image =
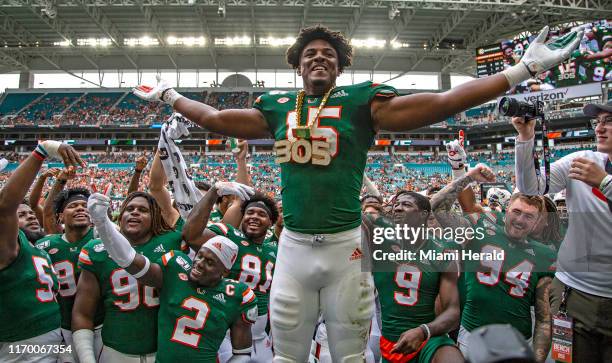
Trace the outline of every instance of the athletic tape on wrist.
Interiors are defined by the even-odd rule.
[[[132,274],[133,277],[137,279],[140,278],[145,275],[148,271],[150,267],[150,260],[145,256],[143,256],[145,260],[145,264],[143,268],[137,273],[136,274]]]
[[[233,354],[250,354],[252,351],[252,346],[247,348],[241,349],[232,349]]]
[[[515,86],[532,77],[531,73],[529,69],[525,63],[519,61],[519,63],[501,72],[506,78],[509,84],[510,88]]]

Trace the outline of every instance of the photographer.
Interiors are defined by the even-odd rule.
[[[605,105],[591,104],[585,106],[584,114],[591,117],[597,139],[597,152],[583,150],[570,154],[551,164],[549,192],[556,193],[566,189],[569,227],[558,253],[557,270],[550,294],[552,314],[566,310],[569,317],[573,318],[573,362],[603,362],[605,357],[612,356],[612,282],[610,267],[612,263],[612,161],[612,102]],[[533,157],[535,121],[516,117],[511,121],[518,132],[515,146],[516,170],[516,185],[521,192],[531,194],[543,194],[545,190],[545,181],[537,176]],[[562,295],[566,296],[562,307]]]

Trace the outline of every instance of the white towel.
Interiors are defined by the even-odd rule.
[[[179,148],[174,141],[180,138],[189,135],[188,126],[189,121],[178,113],[173,113],[167,121],[162,125],[161,134],[158,146],[160,157],[170,188],[173,193],[177,208],[182,218],[186,220],[191,211],[196,204],[203,196],[191,178],[186,172],[187,166]]]

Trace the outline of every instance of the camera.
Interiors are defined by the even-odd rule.
[[[500,100],[499,107],[499,113],[504,116],[517,117],[524,117],[528,119],[544,116],[544,103],[541,101],[536,101],[532,103],[528,102],[519,101],[513,98],[508,97],[504,97]]]

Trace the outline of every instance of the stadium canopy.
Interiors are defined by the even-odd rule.
[[[260,69],[286,69],[283,53],[301,27],[319,24],[341,31],[357,46],[353,69],[406,72],[433,72],[473,74],[475,48],[523,31],[536,31],[544,25],[612,18],[612,2],[601,0],[420,0],[388,1],[365,0],[50,0],[0,0],[0,72],[23,72],[91,70],[142,70],[221,69],[233,71]]]

